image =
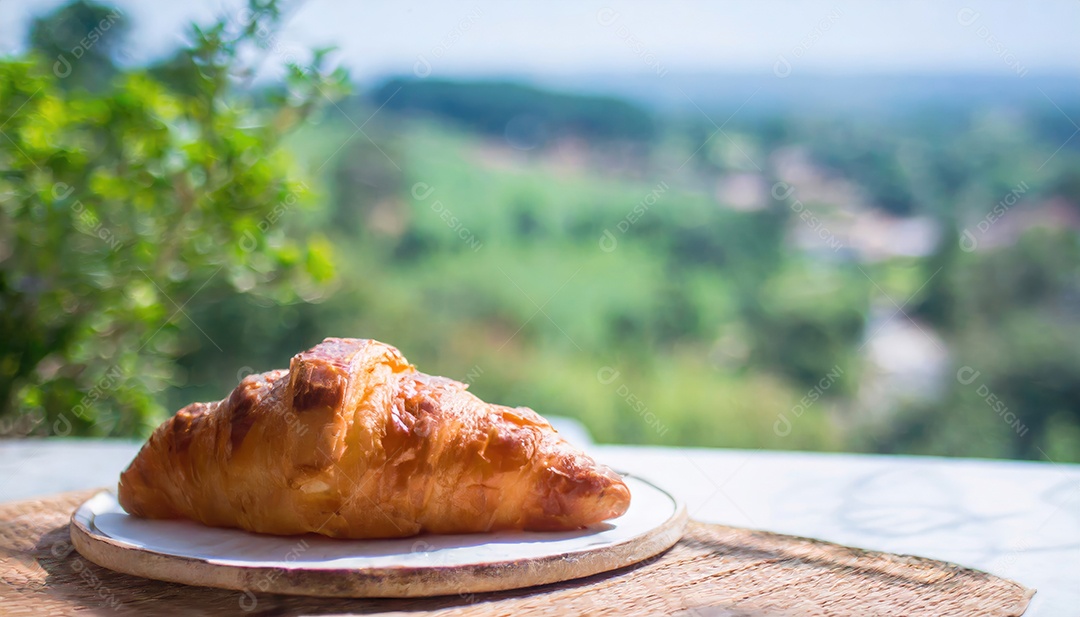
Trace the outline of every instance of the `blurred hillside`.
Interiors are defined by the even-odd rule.
[[[291,219],[286,224],[326,230],[342,257],[340,286],[322,304],[263,308],[239,301],[209,307],[196,319],[212,337],[259,342],[247,351],[223,355],[211,348],[186,358],[191,386],[172,393],[174,407],[194,397],[214,398],[227,388],[215,378],[238,364],[265,371],[325,334],[370,336],[393,342],[421,367],[467,381],[480,397],[580,418],[601,441],[1041,458],[1077,460],[1080,455],[1080,365],[1079,142],[1066,141],[1080,112],[1075,99],[1059,110],[1048,100],[1018,106],[915,106],[890,115],[789,112],[661,114],[620,100],[534,90],[518,84],[392,80],[326,114],[289,144],[315,174],[323,208],[317,221]],[[576,118],[635,118],[632,124],[587,130]]]
[[[288,84],[238,88],[257,122],[226,112],[228,156],[187,144],[176,150],[237,167],[215,194],[223,228],[199,243],[207,218],[185,218],[199,267],[174,275],[183,319],[143,281],[146,330],[132,330],[134,345],[163,333],[164,343],[131,354],[129,371],[138,372],[138,356],[157,349],[170,361],[149,385],[159,410],[136,422],[79,424],[79,434],[144,434],[162,415],[195,400],[218,400],[246,374],[286,366],[290,356],[327,336],[372,337],[397,345],[420,369],[465,381],[483,399],[580,419],[600,442],[882,452],[1080,461],[1080,98],[1072,80],[1034,75],[1019,97],[1014,78],[971,77],[944,89],[941,82],[888,76],[754,81],[738,76],[683,76],[662,96],[613,77],[554,88],[526,82],[390,78],[330,105],[296,73]],[[147,72],[181,101],[199,61],[181,55]],[[109,63],[100,78],[84,75],[53,97],[77,105],[85,84],[108,91],[121,77]],[[17,414],[56,418],[73,403],[23,396]],[[147,219],[106,216],[126,203],[118,193],[99,204],[116,237]],[[302,113],[312,118],[280,141],[245,141]],[[91,402],[111,415],[131,415],[115,387]],[[146,208],[175,199],[168,177],[157,180]],[[244,147],[261,152],[278,167],[244,168]],[[22,163],[7,181],[21,191],[35,171]],[[20,112],[21,98],[8,98],[5,113],[39,114],[36,102]],[[279,275],[267,263],[308,273],[302,280]],[[118,95],[109,105],[121,108],[140,92]],[[72,225],[66,237],[97,233]],[[233,252],[213,259],[216,244]]]

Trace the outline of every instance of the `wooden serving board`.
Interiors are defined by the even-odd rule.
[[[333,539],[313,534],[286,537],[256,534],[234,529],[211,528],[189,521],[143,519],[126,514],[109,491],[99,493],[79,507],[71,517],[71,543],[87,560],[115,571],[158,580],[236,590],[329,597],[374,597],[395,598],[478,593],[534,586],[580,578],[632,565],[661,553],[679,541],[687,523],[686,509],[667,493],[640,478],[625,477],[632,496],[630,509],[622,516],[583,530],[567,532],[506,532],[460,535],[426,535],[400,539],[362,540]]]

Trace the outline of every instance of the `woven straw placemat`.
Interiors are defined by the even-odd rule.
[[[952,564],[922,558],[865,551],[808,539],[722,526],[691,523],[684,538],[668,552],[637,566],[570,582],[507,592],[404,600],[326,599],[280,596],[170,584],[113,572],[88,562],[70,547],[67,522],[73,509],[97,491],[83,491],[0,505],[0,614],[43,616],[81,614],[179,615],[329,615],[374,613],[497,616],[566,615],[682,615],[687,617],[870,616],[1017,616],[1023,613],[1034,591],[1008,580]]]

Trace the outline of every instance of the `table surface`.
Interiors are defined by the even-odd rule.
[[[817,538],[856,547],[942,559],[1010,578],[1038,590],[1026,615],[1038,617],[1080,616],[1080,465],[942,458],[599,445],[586,444],[586,435],[569,425],[561,430],[611,467],[649,479],[684,500],[693,519]],[[128,441],[30,440],[0,442],[0,502],[71,490],[114,485],[119,474],[135,455],[140,444]]]

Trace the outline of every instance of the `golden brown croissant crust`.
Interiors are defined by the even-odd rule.
[[[630,492],[619,476],[568,444],[535,411],[485,403],[456,381],[417,372],[394,347],[372,340],[330,338],[293,358],[288,369],[249,376],[222,402],[190,404],[158,427],[119,481],[119,502],[130,514],[152,518],[189,518],[208,525],[234,527],[271,534],[317,533],[346,538],[404,537],[422,532],[463,533],[508,529],[563,530],[582,527],[623,514],[629,505]]]

